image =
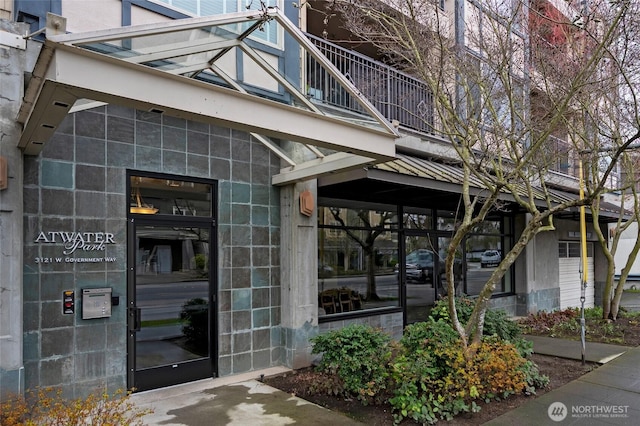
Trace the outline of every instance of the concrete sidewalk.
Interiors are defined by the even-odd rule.
[[[202,380],[197,382],[133,394],[130,400],[141,408],[151,408],[155,412],[143,419],[145,425],[236,426],[281,426],[294,424],[308,426],[349,426],[361,424],[339,413],[331,411],[263,384],[258,380],[261,375],[268,376],[290,371],[282,366],[229,377]],[[640,347],[634,348],[621,346],[587,342],[585,346],[585,361],[603,364],[595,370],[568,384],[545,394],[487,423],[489,425],[505,425],[534,426],[564,424],[597,425],[640,425]],[[582,359],[582,347],[581,342],[535,336],[528,336],[536,353],[578,360]],[[640,292],[624,296],[623,305],[640,311]]]
[[[604,364],[574,381],[534,399],[507,413],[485,424],[490,425],[505,425],[534,426],[563,424],[596,425],[636,425],[640,423],[640,347],[628,347],[586,342],[585,360]],[[534,353],[573,359],[582,359],[582,344],[578,341],[570,341],[545,337],[529,336],[534,343]]]
[[[197,382],[134,394],[130,399],[139,407],[153,409],[154,413],[143,418],[145,425],[236,425],[277,426],[295,424],[307,426],[348,426],[361,424],[339,413],[331,411],[263,384],[258,380],[261,374],[267,376],[284,373],[291,370],[278,367],[230,377],[202,380]],[[637,425],[640,420],[640,348],[586,342],[585,360],[604,364],[595,370],[568,384],[530,401],[508,413],[490,421],[487,425],[506,425],[533,426],[563,424],[606,425]],[[527,336],[534,344],[534,352],[541,354],[580,360],[582,356],[581,342],[535,336]]]
[[[266,385],[258,380],[262,374],[266,376],[279,374],[290,370],[278,367],[230,377],[203,380],[187,384],[133,394],[130,398],[137,407],[153,409],[153,414],[143,417],[144,425],[156,425],[221,426],[225,425],[238,426],[281,426],[295,424],[309,426],[353,426],[362,424],[343,415],[329,410]]]
[[[533,348],[535,353],[543,355],[556,356],[562,358],[581,360],[583,351],[582,344],[579,340],[569,340],[538,336],[525,336],[526,339],[533,342]],[[585,361],[604,364],[629,351],[630,347],[626,346],[607,344],[592,342],[586,342],[585,345],[584,355]]]

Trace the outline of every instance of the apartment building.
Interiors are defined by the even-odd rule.
[[[0,28],[3,63],[0,154],[8,165],[0,196],[0,277],[0,387],[3,396],[38,386],[57,386],[68,396],[81,396],[98,388],[146,390],[209,377],[225,376],[280,365],[296,368],[311,364],[310,337],[355,321],[372,325],[399,337],[405,324],[423,320],[436,299],[444,295],[443,253],[456,226],[463,173],[452,163],[428,87],[414,76],[390,66],[365,44],[344,46],[339,18],[326,23],[318,1],[310,8],[287,2],[140,0],[105,0],[100,2],[15,0],[3,12]],[[579,227],[575,211],[555,221],[557,231],[537,235],[500,283],[491,304],[516,315],[577,304]],[[495,212],[465,240],[455,264],[458,294],[476,295],[500,257],[513,246],[526,218],[521,211],[505,208]],[[442,0],[439,17],[457,29],[482,2]],[[591,284],[588,303],[593,304],[600,252],[590,243]],[[559,159],[556,172],[563,179],[572,179]]]

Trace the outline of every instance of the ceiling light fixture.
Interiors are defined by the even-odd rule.
[[[143,214],[155,214],[160,210],[152,206],[143,202],[142,199],[139,187],[136,187],[132,195],[132,199],[133,197],[136,205],[130,206],[130,213]]]

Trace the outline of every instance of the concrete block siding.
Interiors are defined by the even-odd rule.
[[[535,313],[541,311],[545,311],[549,312],[558,309],[560,305],[560,288],[558,287],[535,290],[525,294],[517,294],[517,304],[516,315],[525,316],[530,313]]]

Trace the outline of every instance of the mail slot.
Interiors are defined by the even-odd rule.
[[[109,317],[111,316],[112,304],[111,293],[112,295],[112,288],[92,288],[90,289],[82,289],[82,319],[91,319]]]

